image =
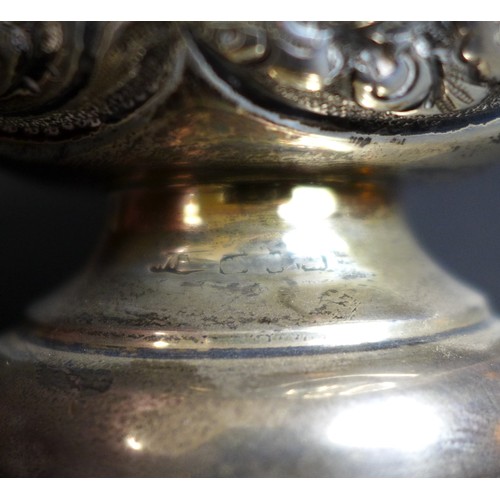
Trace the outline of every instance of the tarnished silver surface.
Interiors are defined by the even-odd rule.
[[[495,51],[498,46],[498,23],[236,23],[118,23],[2,23],[1,56],[6,68],[0,84],[0,153],[4,163],[45,175],[99,179],[106,182],[155,182],[166,175],[197,181],[281,177],[283,168],[305,179],[334,173],[352,175],[368,169],[382,176],[410,170],[457,168],[493,164],[499,154],[498,85]]]
[[[2,404],[1,466],[4,473],[17,475],[86,476],[274,476],[388,477],[499,476],[498,329],[395,348],[292,356],[283,355],[260,358],[235,355],[216,359],[111,356],[41,347],[14,337],[2,341],[2,369],[2,397],[15,417],[5,418],[6,407]]]
[[[499,26],[490,24],[477,34],[468,23],[355,22],[319,23],[284,22],[280,23],[207,23],[200,27],[196,22],[192,28],[193,35],[215,53],[222,73],[224,59],[232,82],[238,82],[238,88],[244,89],[249,80],[255,90],[275,96],[291,106],[323,115],[354,119],[358,116],[368,120],[385,120],[384,115],[367,113],[366,110],[414,115],[443,114],[474,107],[483,101],[496,77],[495,67],[490,65],[496,58],[489,52],[498,42],[495,38]]]
[[[0,155],[3,165],[43,175],[113,184],[114,206],[103,241],[84,273],[28,310],[26,321],[0,340],[0,474],[21,476],[500,476],[500,326],[481,295],[449,276],[425,255],[407,229],[397,210],[398,176],[417,170],[437,171],[489,165],[497,161],[500,141],[498,23],[43,23],[1,23],[0,28]]]
[[[339,348],[373,344],[379,346],[466,328],[476,329],[491,318],[483,299],[445,274],[420,251],[401,220],[394,203],[383,190],[372,185],[319,187],[315,186],[271,186],[256,184],[241,186],[193,186],[124,191],[117,198],[118,212],[100,253],[82,277],[31,309],[29,317],[51,338],[58,341],[110,347],[151,348],[177,353],[187,349],[224,349],[300,347],[309,348],[324,346]]]

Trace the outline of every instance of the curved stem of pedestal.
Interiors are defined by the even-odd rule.
[[[388,188],[370,183],[309,185],[263,184],[177,186],[124,191],[114,195],[117,201],[104,244],[87,272],[56,294],[32,308],[30,315],[41,338],[60,343],[80,343],[95,349],[140,349],[152,355],[173,356],[215,354],[260,350],[270,353],[276,350],[361,349],[415,342],[484,328],[492,318],[483,298],[446,274],[430,260],[413,239]]]

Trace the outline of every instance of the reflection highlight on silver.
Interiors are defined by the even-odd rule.
[[[195,195],[189,195],[183,207],[183,221],[185,225],[190,226],[199,226],[204,222],[200,216],[200,206],[198,201]]]
[[[278,207],[278,216],[290,225],[290,229],[283,234],[283,241],[288,251],[296,257],[322,257],[327,260],[326,264],[327,268],[333,267],[336,262],[335,254],[345,254],[350,250],[346,241],[335,231],[329,218],[336,213],[338,205],[334,192],[329,188],[300,186],[293,189],[291,199]]]
[[[347,407],[334,417],[327,430],[327,434],[329,441],[339,446],[364,449],[390,449],[405,452],[418,452],[431,446],[438,441],[442,433],[443,423],[435,405],[432,406],[413,398],[400,396],[383,399],[373,399]]]
[[[371,374],[347,375],[340,375],[316,377],[305,381],[291,382],[279,386],[280,391],[286,398],[302,399],[306,400],[311,399],[323,399],[340,396],[350,396],[369,393],[373,393],[397,388],[420,375],[412,373],[369,373]]]
[[[127,436],[125,440],[127,447],[135,451],[141,451],[143,448],[143,444],[139,441],[133,436]]]

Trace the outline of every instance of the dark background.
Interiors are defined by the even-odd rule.
[[[20,320],[27,305],[65,281],[83,265],[98,241],[103,228],[107,203],[105,194],[101,192],[57,186],[8,173],[0,172],[0,331]],[[500,185],[500,169],[493,168],[471,174],[462,174],[439,180],[409,179],[402,184],[401,201],[409,221],[422,245],[446,268],[473,286],[487,293],[494,308],[500,312],[500,199],[497,195]]]

